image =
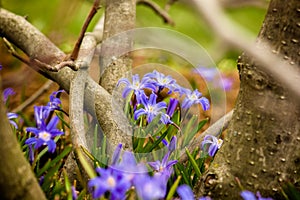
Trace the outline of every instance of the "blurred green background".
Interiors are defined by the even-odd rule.
[[[144,5],[137,5],[136,27],[161,27],[171,29],[177,31],[190,37],[203,46],[216,64],[227,76],[235,80],[231,91],[227,92],[228,110],[233,107],[239,88],[238,73],[236,67],[236,61],[238,57],[242,52],[239,50],[231,49],[215,35],[208,25],[202,18],[186,1],[179,0],[175,4],[171,6],[168,13],[176,24],[173,26],[167,24],[150,8]],[[67,53],[71,52],[86,17],[93,3],[93,0],[2,0],[0,5],[4,8],[24,17],[46,35],[60,48]],[[23,101],[35,92],[47,79],[36,73],[32,73],[32,70],[10,55],[0,39],[0,62],[4,68],[2,71],[3,79],[3,87],[12,87],[17,90],[19,95],[15,99],[13,107]],[[224,3],[226,12],[229,17],[250,31],[254,35],[258,34],[266,12],[268,4],[266,0],[219,0]],[[89,29],[90,31],[103,13],[103,9],[100,9],[90,25]],[[163,8],[168,0],[155,0],[155,2]],[[182,64],[172,59],[168,64],[177,65]]]
[[[49,37],[56,44],[66,52],[71,51],[73,46],[80,31],[82,25],[89,11],[92,4],[92,0],[16,0],[2,0],[2,7],[12,11],[22,16],[26,16],[29,21]],[[137,5],[137,16],[136,27],[160,27],[169,28],[180,32],[194,39],[205,48],[217,64],[225,58],[235,60],[241,52],[226,48],[222,42],[214,34],[205,21],[184,1],[179,1],[170,7],[169,14],[175,23],[175,27],[164,23],[162,19],[151,9],[144,5]],[[228,15],[234,20],[256,35],[257,35],[262,24],[264,16],[266,12],[267,5],[266,1],[261,0],[261,6],[253,6],[253,0],[236,0],[229,3],[225,4],[225,8]],[[96,21],[104,12],[101,8],[89,28],[92,28]],[[155,2],[163,8],[167,2],[167,0],[156,0]]]

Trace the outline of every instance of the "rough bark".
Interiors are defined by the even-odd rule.
[[[46,198],[38,183],[38,182],[28,162],[25,158],[23,153],[17,141],[16,136],[13,132],[9,124],[5,111],[1,96],[0,101],[0,139],[0,161],[1,165],[0,170],[0,181],[1,199],[13,200],[13,199],[36,200],[42,200]],[[1,90],[0,94],[2,94]]]
[[[299,184],[300,172],[300,106],[299,102],[295,101],[283,86],[267,74],[259,70],[255,63],[256,61],[243,54],[239,60],[238,66],[241,81],[240,90],[234,111],[224,143],[220,151],[215,158],[207,173],[203,176],[196,189],[199,196],[204,195],[209,195],[214,199],[239,199],[240,188],[237,181],[238,179],[243,188],[254,192],[259,191],[264,196],[270,196],[276,199],[284,199],[281,189],[281,185],[289,181],[294,184]],[[273,52],[275,53],[291,65],[296,65],[300,66],[299,51],[300,28],[300,2],[297,0],[284,1],[280,0],[272,0],[270,4],[265,20],[258,38],[258,46],[260,40],[267,39],[269,43],[273,48]]]
[[[132,40],[130,35],[122,35],[122,37],[114,37],[113,36],[128,30],[135,28],[135,21],[136,5],[134,0],[107,0],[106,3],[105,14],[105,18],[103,38],[103,43],[101,47],[100,64],[101,62],[101,72],[100,85],[106,89],[110,94],[115,87],[117,82],[120,78],[124,77],[125,73],[131,69],[132,63],[128,53],[131,49],[132,45]],[[121,57],[118,56],[124,52],[126,53]],[[110,37],[114,38],[112,39]]]

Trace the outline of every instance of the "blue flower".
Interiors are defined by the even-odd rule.
[[[3,68],[3,67],[0,63],[0,72]]]
[[[170,102],[169,103],[165,114],[162,114],[162,122],[165,124],[175,124],[173,123],[175,122],[171,121],[171,117],[172,117],[177,107],[179,101],[178,100],[174,98],[170,98]]]
[[[158,87],[158,91],[156,92],[159,92],[165,88],[168,88],[169,90],[168,94],[172,93],[172,90],[177,87],[176,80],[171,77],[170,75],[166,76],[162,73],[159,72],[155,70],[153,72],[149,73],[147,73],[144,77],[152,79],[154,84]]]
[[[78,194],[77,193],[79,192],[77,192],[75,187],[73,185],[71,188],[72,196],[72,200],[77,200],[78,198]]]
[[[217,151],[219,148],[220,150],[221,144],[222,146],[223,140],[221,139],[217,139],[215,136],[211,135],[206,135],[203,140],[201,145],[202,147],[202,149],[207,148],[208,148],[208,152],[209,156],[213,157]]]
[[[25,141],[25,144],[29,145],[34,145],[34,148],[37,149],[43,145],[47,145],[48,147],[48,151],[53,153],[54,152],[56,148],[56,144],[54,140],[55,137],[63,134],[65,133],[61,131],[56,128],[56,127],[60,119],[56,116],[50,120],[50,121],[47,125],[45,121],[45,120],[48,116],[48,111],[47,107],[39,107],[35,106],[35,111],[34,113],[37,126],[38,127],[29,127],[25,130],[32,133],[36,136],[30,138]]]
[[[209,100],[207,98],[203,97],[202,96],[202,95],[197,89],[192,92],[192,91],[188,89],[187,88],[185,92],[186,96],[184,100],[183,99],[182,107],[183,109],[187,109],[191,107],[194,104],[201,104],[202,107],[204,111],[208,110],[210,107]]]
[[[110,192],[110,199],[113,200],[121,199],[125,199],[126,192],[131,186],[131,184],[120,171],[109,168],[105,169],[101,168],[96,168],[96,170],[100,176],[94,178],[89,181],[88,184],[89,188],[93,188],[93,198],[99,198],[107,192]]]
[[[11,96],[16,94],[14,90],[11,88],[7,88],[3,90],[3,99],[4,103],[6,103],[10,95]]]
[[[160,177],[156,176],[154,176],[152,177],[147,174],[143,174],[138,176],[134,179],[134,184],[136,191],[136,192],[140,199],[147,200],[156,200],[164,198],[164,197],[166,193],[166,184],[161,181]]]
[[[141,102],[144,107],[139,109],[134,112],[134,119],[137,120],[140,116],[145,115],[146,115],[147,119],[147,122],[150,123],[154,118],[160,114],[162,114],[161,110],[166,108],[166,104],[167,103],[163,102],[156,103],[157,95],[152,93],[149,98],[149,100],[145,94],[142,94],[141,98]]]
[[[9,112],[8,114],[7,112],[7,116],[9,120],[10,124],[12,124],[17,130],[18,128],[18,126],[15,121],[11,120],[14,119],[16,119],[18,116],[18,114]]]
[[[153,91],[157,90],[156,89],[156,87],[153,83],[149,82],[149,79],[144,77],[141,81],[138,74],[132,76],[132,83],[126,78],[122,78],[118,81],[117,86],[118,86],[121,84],[125,84],[126,87],[124,89],[122,95],[123,98],[126,98],[131,91],[135,91],[134,92],[137,97],[137,100],[140,95],[140,92],[144,89],[149,89]]]
[[[174,165],[178,162],[177,160],[173,160],[169,161],[169,157],[171,152],[169,150],[160,162],[159,160],[158,160],[154,162],[148,162],[148,164],[152,169],[156,171],[157,174],[163,175],[165,182],[167,182],[167,181],[173,172],[173,165]]]
[[[61,100],[55,96],[58,96],[56,95],[62,92],[64,92],[64,90],[59,90],[54,92],[50,95],[50,100],[47,104],[47,105],[51,111],[58,110],[62,110],[60,106],[61,106]]]
[[[171,153],[176,150],[177,138],[176,136],[173,136],[170,141],[170,143],[165,139],[162,140],[162,143],[167,147],[169,152]]]
[[[265,198],[261,197],[260,193],[258,191],[256,195],[253,193],[247,190],[245,190],[240,193],[240,194],[244,200],[272,200],[272,198]]]
[[[193,192],[189,186],[184,184],[185,185],[182,185],[177,188],[177,192],[181,199],[182,200],[194,200],[194,196]]]

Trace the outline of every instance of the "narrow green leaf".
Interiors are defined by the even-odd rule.
[[[185,170],[184,166],[179,163],[178,162],[175,166],[175,168],[177,168],[180,173],[180,175],[182,175],[184,182],[184,184],[186,184],[190,186],[192,186],[191,183],[190,177],[185,171]]]
[[[176,180],[172,185],[166,198],[166,200],[171,200],[171,199],[174,195],[181,179],[181,176],[178,176]]]
[[[199,167],[198,167],[196,162],[192,156],[187,148],[185,148],[185,150],[189,159],[189,160],[191,163],[195,171],[195,172],[199,178],[201,175],[201,173]]]
[[[77,155],[80,162],[82,166],[85,170],[89,177],[92,178],[96,177],[96,174],[94,170],[90,165],[86,159],[84,157],[80,149],[78,148],[76,149],[75,150]],[[82,150],[82,147],[81,148]]]
[[[67,172],[66,173],[65,169],[63,169],[64,177],[65,180],[64,180],[66,192],[67,192],[67,198],[68,200],[72,200],[72,193],[71,184],[68,177]]]

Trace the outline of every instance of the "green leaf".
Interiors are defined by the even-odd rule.
[[[171,200],[171,199],[174,195],[181,179],[181,176],[178,176],[176,180],[172,185],[166,198],[166,200]]]
[[[81,150],[78,148],[75,149],[77,155],[80,162],[82,166],[85,170],[89,177],[92,178],[96,177],[96,174],[94,170],[87,161],[84,157],[81,151],[82,150],[84,149],[81,146]]]
[[[71,184],[68,177],[67,172],[66,173],[65,169],[63,169],[64,177],[65,181],[64,179],[65,184],[65,188],[67,193],[67,198],[68,200],[72,200],[72,193]]]
[[[192,156],[187,148],[185,148],[185,150],[187,154],[188,158],[192,165],[194,169],[197,176],[200,177],[201,175],[200,169],[199,168],[196,162]]]
[[[38,178],[40,176],[51,167],[53,166],[61,160],[71,152],[72,148],[72,146],[66,146],[62,153],[61,153],[57,156],[48,164],[47,163],[45,168],[45,166],[40,170],[39,171],[37,174]]]
[[[175,165],[175,170],[179,172],[179,175],[181,175],[184,181],[184,184],[186,184],[190,186],[192,186],[191,183],[190,176],[186,173],[185,168],[182,164],[178,163]]]

